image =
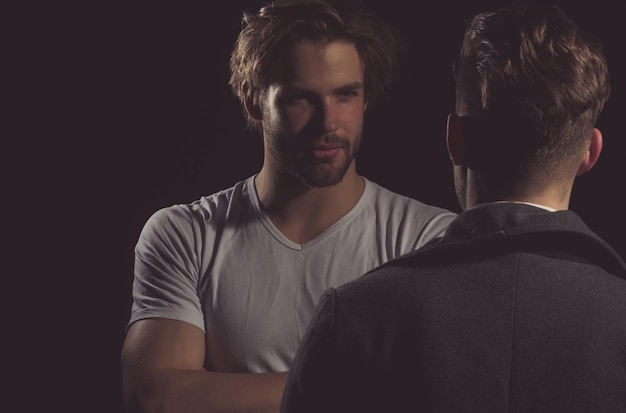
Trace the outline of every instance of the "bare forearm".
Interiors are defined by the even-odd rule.
[[[147,413],[159,412],[164,413],[233,413],[237,412],[262,413],[275,413],[279,411],[281,399],[285,384],[287,373],[219,373],[211,372],[167,369],[150,374],[149,382],[144,382],[143,391],[136,389],[137,398],[142,407],[137,409],[136,412]]]

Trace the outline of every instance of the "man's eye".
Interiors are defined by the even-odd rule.
[[[345,100],[353,98],[358,96],[358,91],[354,90],[344,90],[346,91],[341,91],[339,94],[339,98],[343,100]]]

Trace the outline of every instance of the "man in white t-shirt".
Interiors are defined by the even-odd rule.
[[[146,224],[137,243],[132,311],[122,355],[125,400],[129,412],[278,411],[289,365],[324,289],[338,286],[375,267],[419,247],[443,233],[455,214],[388,191],[356,173],[355,157],[360,144],[365,110],[389,82],[396,62],[397,39],[392,28],[361,10],[337,10],[323,0],[278,1],[261,9],[258,14],[244,14],[242,30],[231,59],[231,87],[244,106],[249,126],[260,131],[264,139],[264,163],[259,173],[227,189],[186,205],[177,205],[157,211]]]

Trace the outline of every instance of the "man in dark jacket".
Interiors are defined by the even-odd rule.
[[[456,111],[448,119],[448,148],[455,172],[456,191],[464,211],[449,227],[443,239],[386,264],[341,287],[326,292],[293,363],[282,404],[282,412],[520,412],[626,412],[626,265],[616,252],[588,228],[568,206],[574,178],[592,169],[602,149],[602,134],[594,126],[609,94],[608,71],[599,45],[587,39],[560,9],[548,7],[510,6],[494,12],[480,13],[469,23],[455,68],[456,86]]]

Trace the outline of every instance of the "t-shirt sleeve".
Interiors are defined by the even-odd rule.
[[[159,210],[148,219],[141,232],[135,248],[134,277],[132,291],[133,300],[129,325],[138,320],[148,318],[165,318],[183,321],[195,326],[204,331],[204,319],[198,294],[199,259],[195,247],[194,227],[190,213],[182,206],[174,206]]]

